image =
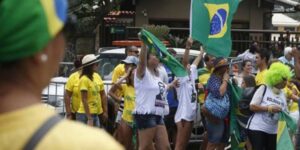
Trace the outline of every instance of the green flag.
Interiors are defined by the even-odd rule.
[[[296,132],[297,126],[296,121],[292,118],[285,112],[280,112],[279,115],[278,127],[277,134],[277,144],[276,149],[278,150],[282,150],[287,149],[285,150],[290,150],[294,149],[293,143],[290,137],[290,132],[292,135]]]
[[[246,142],[241,140],[240,131],[240,125],[239,125],[237,120],[238,108],[238,103],[241,97],[242,91],[242,89],[235,84],[230,83],[228,84],[228,88],[230,95],[230,129],[231,145],[231,149],[234,150],[243,150]]]
[[[234,14],[238,7],[239,0],[192,0],[191,4],[190,19],[190,33],[193,39],[200,41],[204,46],[205,51],[213,56],[222,57],[227,57],[230,55],[232,46],[231,35],[231,22]]]
[[[187,75],[187,72],[181,63],[178,62],[177,59],[172,56],[167,50],[167,49],[164,44],[151,33],[143,29],[142,29],[140,33],[141,35],[141,39],[148,47],[151,53],[155,54],[160,60],[160,61],[168,67],[171,71],[173,73],[178,77],[182,77]]]

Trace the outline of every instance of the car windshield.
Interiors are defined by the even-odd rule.
[[[100,57],[99,66],[98,71],[101,76],[103,80],[111,80],[112,78],[112,74],[113,70],[121,61],[121,60],[125,59],[125,54],[101,54]]]

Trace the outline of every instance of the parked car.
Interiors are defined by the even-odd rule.
[[[111,86],[112,82],[111,82],[113,70],[126,56],[125,53],[125,48],[102,48],[98,50],[98,52],[100,61],[99,62],[99,67],[98,72],[101,76],[105,85],[105,89],[106,93],[107,93]],[[42,94],[42,98],[43,102],[44,102],[56,108],[56,109],[59,113],[63,115],[65,111],[64,102],[64,93],[65,85],[67,81],[68,77],[55,77],[51,79],[51,83],[43,90]],[[183,56],[185,50],[181,48],[173,48],[177,53],[177,59],[181,60]],[[190,50],[190,60],[191,64],[192,62],[199,53],[199,51],[195,50]],[[109,96],[109,104],[112,104],[112,101]],[[61,63],[64,64],[70,64],[68,63]],[[68,70],[73,70],[69,68]],[[71,74],[69,73],[64,73],[67,74]]]

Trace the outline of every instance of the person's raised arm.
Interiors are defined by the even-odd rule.
[[[295,76],[299,81],[300,77],[300,50],[299,50],[296,48],[294,48],[292,52],[292,53],[294,57],[294,66],[295,70],[294,68],[295,74]]]
[[[187,69],[187,66],[189,62],[189,55],[190,49],[193,43],[193,41],[191,37],[190,36],[187,40],[186,44],[186,48],[183,56],[182,63],[185,69]]]
[[[142,45],[139,57],[139,63],[137,67],[137,78],[142,79],[144,76],[147,65],[147,49],[144,43],[142,43]]]
[[[220,95],[223,96],[224,96],[227,89],[228,83],[230,77],[227,71],[226,71],[223,76],[222,83],[219,89]]]
[[[193,65],[198,66],[198,65],[203,57],[204,52],[201,45],[200,47],[200,52],[198,56],[197,56],[193,62]]]

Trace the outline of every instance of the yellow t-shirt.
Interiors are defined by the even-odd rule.
[[[132,113],[135,107],[135,90],[133,86],[128,86],[127,84],[123,84],[122,87],[122,92],[124,96],[124,107],[122,117],[122,119],[130,123],[134,122],[133,121],[133,118]]]
[[[102,129],[89,127],[80,123],[72,122],[74,121],[63,120],[54,126],[43,138],[36,147],[36,150],[47,150],[70,149],[74,150],[89,149],[98,149],[100,148],[104,150],[119,150],[123,149],[113,138]],[[41,104],[37,104],[11,112],[0,114],[0,150],[18,150],[23,149],[26,143],[41,125],[48,119],[56,113],[52,110],[50,110]]]
[[[116,66],[113,71],[112,78],[112,83],[116,83],[118,80],[120,78],[125,75],[126,71],[125,73],[125,65],[124,64],[120,64]]]
[[[88,78],[88,77],[84,75],[84,76],[81,77],[79,83],[79,91],[83,91],[87,91],[87,101],[90,113],[93,114],[100,114],[103,112],[100,95],[100,88],[98,84],[99,81],[96,78],[92,77],[94,78],[93,81]],[[79,96],[81,100],[80,105],[80,106],[77,112],[80,113],[85,113],[85,110],[83,105],[82,100],[81,92],[80,92]]]
[[[66,84],[65,89],[72,93],[71,102],[71,106],[72,112],[77,112],[80,106],[81,100],[79,96],[80,94],[79,87],[80,75],[80,71],[77,71],[70,75],[70,76]],[[98,88],[99,86],[100,91],[104,90],[104,84],[101,77],[98,73],[94,73],[93,76],[93,77],[97,83]],[[101,96],[100,98],[100,103],[101,101]],[[101,113],[100,111],[99,113]]]
[[[104,91],[104,85],[103,81],[101,77],[98,73],[94,73],[93,76],[94,79],[97,84],[98,88],[99,88],[100,92],[103,91]],[[100,94],[100,103],[99,107],[100,107],[98,110],[98,114],[101,114],[103,112],[102,103],[102,99]]]
[[[257,74],[255,78],[256,84],[257,85],[265,84],[265,75],[267,71],[267,69],[266,69],[262,71],[257,73]]]
[[[286,94],[288,100],[291,99],[292,93],[293,95],[293,90],[296,90],[299,96],[299,91],[296,86],[296,85],[293,84],[293,86],[292,84],[290,89],[287,85],[284,89],[283,88],[285,94]],[[298,109],[298,103],[294,101],[292,101],[288,108],[290,112],[294,112],[298,111],[299,107]],[[291,84],[293,83],[289,83],[287,84]]]
[[[205,86],[207,84],[208,80],[209,79],[211,75],[211,71],[207,72],[209,73],[205,73],[201,75],[198,77],[199,83],[200,83]],[[204,99],[205,95],[204,91],[200,93],[199,94],[198,99],[200,104],[203,104],[204,103]]]
[[[123,64],[119,64],[114,68],[112,76],[112,83],[115,83],[119,80],[118,79],[125,75],[126,71],[125,73],[125,65]],[[115,94],[119,97],[123,97],[122,93],[119,89],[117,90],[116,90]]]
[[[66,82],[65,90],[66,90],[72,93],[71,102],[71,111],[74,112],[72,113],[77,112],[77,111],[80,105],[79,93],[78,86],[79,82],[80,72],[79,71],[72,73],[68,79],[67,84]]]

